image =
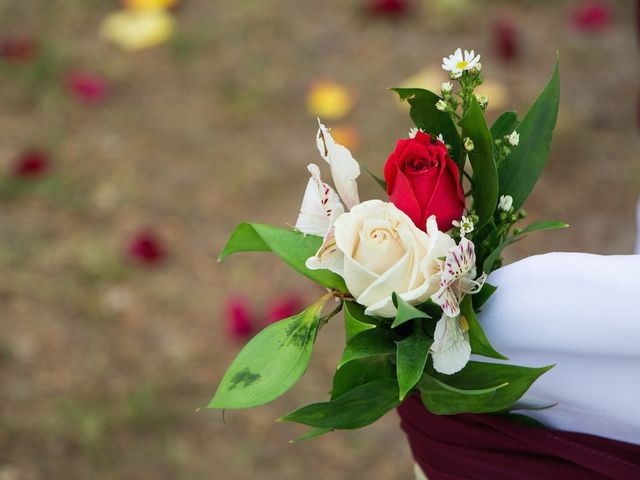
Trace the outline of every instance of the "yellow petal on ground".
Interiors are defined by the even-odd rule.
[[[176,5],[179,0],[122,0],[125,8],[136,9],[147,9],[170,8]]]
[[[174,22],[172,16],[163,9],[153,10],[123,10],[110,15],[104,20],[101,29],[101,35],[105,38],[126,50],[134,51],[154,46],[165,42],[172,36],[174,29]]]
[[[353,151],[356,150],[360,143],[360,135],[357,129],[349,125],[341,125],[339,126],[332,127],[330,132],[334,140],[338,143]]]
[[[501,110],[505,108],[506,103],[508,96],[508,92],[505,86],[501,83],[489,80],[485,80],[485,82],[476,89],[475,92],[480,95],[486,95],[488,99],[487,111]]]
[[[345,87],[339,84],[329,80],[323,80],[313,85],[309,91],[307,98],[307,107],[310,114],[323,120],[333,120],[342,118],[352,110],[355,102],[352,93]]]
[[[429,90],[440,96],[441,84],[449,79],[447,73],[438,67],[426,67],[402,82],[398,87],[405,88],[420,88]],[[409,105],[408,102],[400,101],[397,95],[395,97],[400,108],[404,109],[408,109]]]

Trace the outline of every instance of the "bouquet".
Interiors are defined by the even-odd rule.
[[[366,170],[384,190],[383,198],[361,201],[356,184],[362,169],[347,148],[335,142],[329,130],[318,119],[317,148],[331,175],[334,187],[324,181],[318,164],[307,165],[310,175],[294,230],[256,223],[240,223],[221,253],[219,261],[236,252],[273,252],[299,273],[326,288],[327,293],[305,310],[264,329],[242,349],[220,382],[209,408],[231,409],[254,407],[272,401],[289,390],[305,372],[315,343],[323,327],[342,310],[346,344],[333,378],[329,398],[286,414],[281,420],[301,423],[312,428],[299,439],[311,438],[337,429],[355,429],[371,424],[412,395],[419,395],[423,406],[434,414],[509,412],[534,381],[553,366],[533,368],[508,364],[485,335],[476,315],[496,289],[487,281],[489,273],[501,266],[503,249],[532,232],[567,227],[563,222],[537,221],[523,227],[517,226],[527,216],[522,207],[547,161],[559,103],[559,72],[557,64],[547,85],[521,120],[514,111],[501,114],[489,128],[484,115],[489,99],[474,92],[483,81],[479,54],[459,50],[442,61],[451,79],[442,84],[440,95],[421,88],[392,88],[410,107],[410,115],[415,125],[405,139],[400,139],[386,161],[382,178]],[[489,357],[491,361],[479,361],[476,357]]]

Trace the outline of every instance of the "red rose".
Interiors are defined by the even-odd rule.
[[[418,132],[415,138],[399,140],[395,149],[386,161],[384,173],[391,202],[410,217],[420,229],[426,230],[426,219],[435,214],[440,231],[448,231],[452,226],[452,222],[461,218],[465,204],[464,192],[460,183],[460,175],[457,165],[449,156],[445,145],[440,141],[422,132]]]

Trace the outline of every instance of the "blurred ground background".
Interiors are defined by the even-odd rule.
[[[122,6],[114,0],[0,0],[0,38],[32,37],[38,50],[26,60],[0,59],[0,479],[304,479],[410,479],[411,458],[395,413],[363,431],[333,434],[293,447],[286,442],[304,431],[295,425],[273,423],[281,415],[326,393],[343,341],[339,322],[333,322],[320,336],[308,375],[281,400],[256,410],[221,413],[204,409],[224,371],[243,342],[227,331],[225,305],[233,295],[249,297],[255,323],[264,322],[273,299],[294,295],[310,303],[322,292],[268,255],[242,255],[218,265],[214,258],[237,222],[247,220],[283,225],[294,223],[307,179],[306,164],[320,161],[314,142],[316,123],[304,102],[310,87],[323,78],[341,83],[354,94],[355,106],[348,116],[326,124],[356,130],[355,158],[378,171],[397,140],[413,125],[388,90],[427,67],[438,73],[441,58],[459,46],[481,52],[484,76],[502,88],[507,107],[523,112],[549,77],[557,49],[561,55],[562,100],[550,163],[527,206],[532,218],[565,220],[573,226],[567,231],[538,234],[510,249],[508,260],[551,250],[630,253],[634,240],[634,205],[640,189],[638,124],[638,61],[634,1],[600,2],[609,13],[604,24],[574,21],[579,1],[414,1],[405,15],[364,14],[362,1],[185,0],[170,12],[176,23],[175,35],[163,45],[135,52],[122,51],[99,36],[100,22]],[[107,83],[106,91],[85,100],[70,92],[66,82],[72,72],[89,72]],[[47,155],[49,170],[35,175],[15,174],[20,154],[34,148]],[[510,61],[496,45],[497,22],[515,29],[518,48]],[[140,247],[140,232],[152,232],[165,254]],[[378,187],[362,176],[361,198],[381,197]]]

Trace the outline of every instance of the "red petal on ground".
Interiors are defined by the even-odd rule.
[[[13,167],[13,175],[17,177],[26,178],[40,177],[49,170],[49,158],[44,152],[37,150],[28,150],[21,154],[16,160]]]
[[[0,58],[8,61],[17,62],[25,62],[31,59],[37,51],[38,47],[36,41],[33,39],[25,36],[23,37],[12,37],[3,39],[0,43]]]
[[[153,265],[161,263],[166,258],[166,251],[162,243],[157,235],[150,231],[142,231],[137,233],[130,239],[126,249],[126,253],[128,258],[136,263],[148,265]]]
[[[602,3],[591,1],[587,1],[578,6],[573,12],[572,20],[575,27],[579,30],[587,32],[597,32],[605,30],[611,25],[612,19],[612,15],[608,6]]]
[[[246,340],[254,331],[254,323],[248,300],[242,297],[231,297],[226,300],[225,318],[226,330],[230,337],[236,340]]]
[[[409,12],[410,8],[410,4],[408,0],[368,0],[365,5],[365,10],[375,15],[388,16],[400,16]]]
[[[268,310],[267,321],[270,324],[282,319],[290,317],[300,312],[304,309],[304,305],[301,296],[295,294],[279,298],[273,301]]]
[[[511,62],[520,56],[519,35],[516,27],[513,22],[507,19],[500,19],[492,25],[492,33],[495,52],[500,59],[505,62]]]
[[[67,90],[71,96],[82,102],[92,104],[98,103],[104,100],[108,93],[108,83],[105,78],[96,74],[88,72],[72,72],[67,76],[66,83]]]

